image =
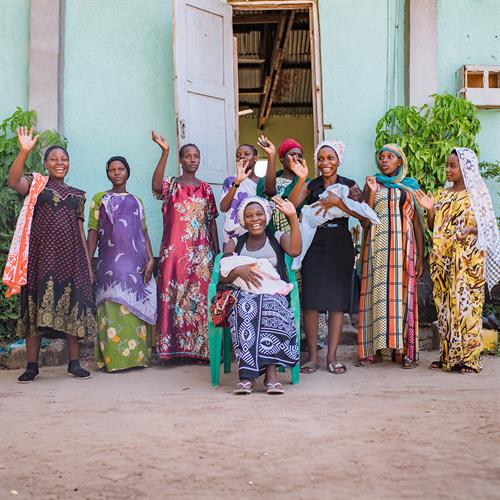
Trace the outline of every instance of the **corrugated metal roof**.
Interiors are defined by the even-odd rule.
[[[310,36],[307,16],[307,10],[298,10],[296,14],[296,21],[290,33],[285,51],[285,56],[272,106],[271,115],[310,116],[313,111],[312,105]],[[238,69],[239,88],[255,91],[264,87],[266,63],[257,63],[263,60],[270,61],[272,53],[261,54],[262,38],[264,25],[256,22],[260,15],[279,15],[279,11],[239,11],[235,10],[233,15],[238,16],[238,22],[235,26],[239,64]],[[260,101],[260,95],[240,93],[240,108],[258,106]],[[247,16],[249,20],[247,25],[243,16]],[[250,64],[252,60],[256,60],[256,64]],[[297,14],[302,14],[299,18]]]

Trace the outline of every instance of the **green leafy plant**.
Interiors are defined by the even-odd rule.
[[[424,105],[420,108],[399,106],[391,109],[381,118],[376,127],[376,138],[375,145],[377,149],[388,143],[395,142],[403,148],[408,159],[409,167],[409,175],[416,178],[425,192],[434,191],[442,187],[446,179],[445,170],[446,161],[453,147],[469,147],[479,155],[479,148],[476,141],[480,126],[476,107],[465,99],[448,94],[433,94],[434,101],[432,106]]]
[[[4,268],[18,216],[23,200],[20,196],[7,186],[7,180],[9,169],[18,153],[19,149],[16,132],[19,127],[24,126],[36,128],[37,116],[35,111],[24,111],[18,107],[14,113],[0,124],[0,270],[2,274]],[[6,300],[5,295],[6,287],[2,285],[0,289],[0,342],[10,341],[15,335],[15,323],[18,316],[19,301],[17,295]],[[55,131],[46,130],[39,133],[40,137],[35,148],[31,153],[26,164],[26,171],[31,172],[35,171],[43,173],[43,152],[48,146],[57,144],[66,147],[67,140]]]

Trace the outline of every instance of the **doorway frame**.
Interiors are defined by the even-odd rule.
[[[227,0],[228,5],[237,10],[284,10],[307,9],[309,14],[310,27],[309,31],[311,54],[311,87],[313,106],[313,123],[315,144],[319,144],[324,138],[323,111],[322,80],[320,42],[320,33],[318,3],[317,0]],[[235,100],[235,102],[239,102],[239,94]]]

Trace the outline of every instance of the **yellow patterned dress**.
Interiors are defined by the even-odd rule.
[[[481,330],[485,280],[484,253],[476,248],[477,235],[470,234],[462,241],[457,240],[456,235],[466,227],[475,227],[476,223],[467,191],[454,192],[447,190],[440,190],[436,202],[433,238],[433,249],[430,258],[430,270],[434,285],[433,294],[438,313],[438,323],[441,341],[441,360],[443,371],[450,371],[455,368],[470,368],[477,372],[481,371]]]

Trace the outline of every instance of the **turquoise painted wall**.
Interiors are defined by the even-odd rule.
[[[324,124],[332,124],[332,130],[325,130],[325,138],[336,138],[346,143],[346,153],[340,173],[354,179],[362,186],[365,178],[375,170],[374,155],[375,126],[386,110],[397,104],[404,104],[404,35],[403,30],[404,2],[399,0],[359,0],[354,4],[352,0],[319,0],[323,103],[324,111]]]
[[[151,192],[151,177],[160,154],[160,148],[151,141],[151,128],[165,135],[172,147],[168,168],[170,175],[176,171],[175,150],[175,108],[173,80],[172,23],[172,0],[144,0],[138,1],[108,0],[66,0],[63,131],[68,138],[71,163],[70,183],[87,191],[87,209],[90,198],[97,192],[108,189],[110,185],[105,173],[105,162],[111,155],[124,155],[132,166],[128,190],[141,197],[144,202],[154,254],[158,254],[162,230],[161,203],[153,198]]]
[[[0,0],[0,121],[11,115],[18,105],[26,110],[28,103],[29,54],[30,5],[29,0]]]
[[[438,71],[439,91],[455,93],[457,89],[456,78],[456,71],[465,64],[495,65],[500,66],[500,2],[496,0],[438,0]],[[479,137],[480,154],[481,160],[487,161],[500,160],[500,110],[478,110],[482,128]],[[488,180],[488,185],[493,196],[493,201],[496,212],[500,216],[500,184]]]

